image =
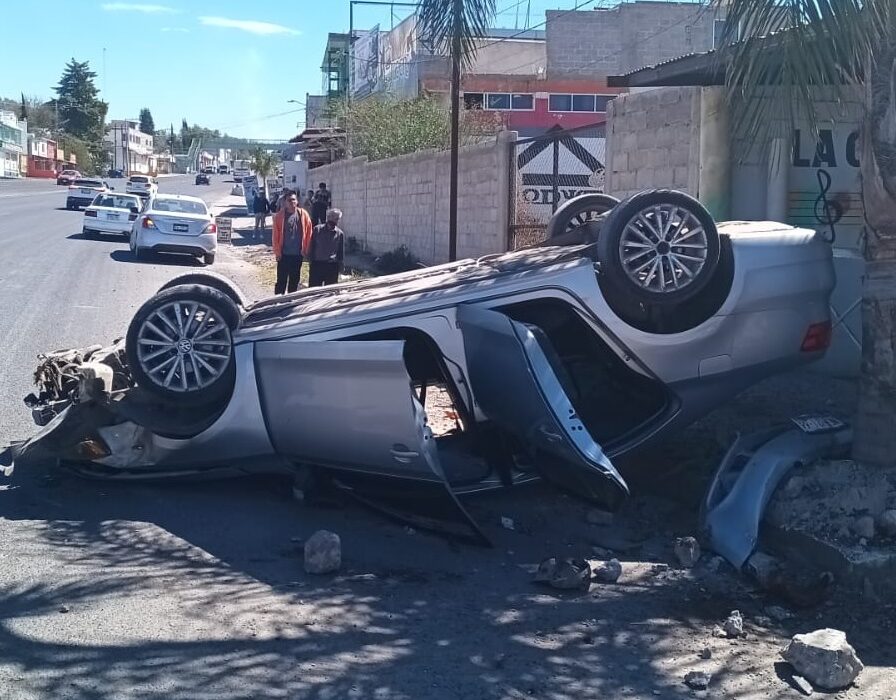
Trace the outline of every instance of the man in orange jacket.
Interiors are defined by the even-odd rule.
[[[289,192],[284,200],[282,209],[275,214],[273,222],[272,245],[277,262],[277,277],[274,291],[275,295],[294,292],[298,289],[302,262],[309,245],[313,229],[311,220],[307,212],[298,206],[298,198],[294,192]]]

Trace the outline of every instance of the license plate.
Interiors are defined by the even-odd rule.
[[[847,426],[844,422],[832,416],[818,415],[802,415],[791,419],[802,431],[808,434],[817,434],[837,431]]]
[[[174,224],[173,226],[173,230],[177,232],[186,232],[189,230],[189,226],[185,224]]]
[[[118,213],[107,213],[107,216],[106,214],[108,220],[119,220],[120,216]]]

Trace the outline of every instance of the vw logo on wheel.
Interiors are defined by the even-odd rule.
[[[183,354],[187,354],[191,352],[193,348],[193,344],[191,340],[184,338],[178,341],[176,346],[179,353]]]

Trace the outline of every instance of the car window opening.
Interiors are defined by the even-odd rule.
[[[661,382],[635,371],[614,352],[580,314],[569,304],[558,299],[544,299],[513,304],[497,309],[526,326],[532,332],[552,366],[567,396],[592,437],[605,448],[656,417],[663,412],[669,402],[669,393]]]

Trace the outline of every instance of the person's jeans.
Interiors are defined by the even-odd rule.
[[[310,261],[309,266],[309,287],[314,287],[334,284],[338,283],[339,263],[335,262],[319,261]]]
[[[263,235],[265,230],[266,224],[266,214],[262,213],[256,213],[255,216],[254,237],[259,237],[259,231]]]
[[[277,264],[277,277],[274,291],[275,295],[285,294],[285,292],[292,293],[298,290],[300,282],[300,273],[303,260],[302,255],[282,255]]]

